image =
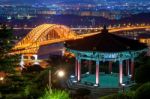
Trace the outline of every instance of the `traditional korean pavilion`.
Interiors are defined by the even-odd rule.
[[[123,69],[125,61],[126,63],[126,71],[127,75],[130,75],[133,80],[134,76],[134,59],[142,52],[147,50],[147,46],[145,44],[138,42],[140,41],[130,39],[115,35],[116,34],[109,33],[105,25],[101,33],[99,33],[95,35],[79,39],[75,40],[67,41],[66,44],[66,48],[67,50],[75,55],[76,62],[75,69],[75,75],[77,79],[77,82],[79,82],[82,80],[81,73],[81,67],[82,69],[81,62],[83,60],[93,61],[96,63],[95,78],[95,84],[93,85],[97,86],[101,85],[100,77],[100,63],[101,61],[105,62],[109,62],[109,70],[111,73],[112,69],[112,62],[118,62],[119,64],[119,69],[118,78],[119,76],[118,84],[121,85],[123,84]],[[90,68],[92,67],[88,67]],[[89,70],[90,73],[90,69]],[[130,74],[129,72],[130,70]]]

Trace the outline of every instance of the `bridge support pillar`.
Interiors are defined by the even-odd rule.
[[[35,59],[34,62],[34,64],[37,64],[35,65],[39,64],[38,59],[38,55],[34,54],[36,55],[33,55]]]
[[[20,63],[21,69],[23,69],[25,64],[24,61],[24,55],[21,55],[21,59]]]
[[[63,57],[65,53],[65,48],[63,48],[61,52],[62,56]]]

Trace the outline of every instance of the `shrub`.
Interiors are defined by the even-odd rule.
[[[70,99],[69,94],[67,91],[62,90],[58,90],[54,89],[56,90],[52,90],[48,88],[49,89],[45,89],[45,92],[43,96],[38,99]]]

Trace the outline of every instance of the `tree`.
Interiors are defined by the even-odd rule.
[[[46,83],[43,84],[42,81],[46,81],[42,79],[44,77],[42,76],[39,77],[39,75],[43,74],[43,70],[42,72],[35,71],[33,74],[33,72],[29,73],[25,73],[21,75],[10,75],[5,78],[7,81],[7,83],[1,84],[0,85],[0,91],[2,98],[3,99],[37,99],[42,95],[44,90],[46,86]],[[35,78],[37,78],[37,77],[38,75],[38,79]],[[40,77],[41,80],[39,80]]]
[[[136,67],[135,76],[135,80],[138,85],[137,87],[142,84],[150,81],[150,79],[148,75],[150,75],[150,56],[145,55],[145,53],[142,53],[138,58],[137,56],[136,63],[137,64],[135,64],[137,68]]]
[[[0,71],[2,71],[9,72],[9,73],[14,71],[14,68],[17,64],[19,59],[17,58],[19,58],[18,55],[11,55],[7,54],[11,51],[11,49],[14,45],[13,41],[14,39],[12,32],[12,28],[5,26],[7,25],[2,25],[1,28],[3,29],[0,29]]]
[[[143,63],[143,65],[136,69],[135,78],[136,83],[142,83],[149,82],[150,80],[150,76],[149,78],[150,72],[150,65],[145,64],[145,66]]]

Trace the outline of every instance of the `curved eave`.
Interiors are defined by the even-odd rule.
[[[76,58],[84,59],[88,60],[92,60],[107,61],[111,61],[126,60],[131,59],[137,57],[140,53],[145,52],[149,49],[146,48],[141,50],[135,50],[137,51],[131,50],[127,51],[113,52],[105,52],[91,51],[83,51],[75,50],[68,48],[66,48],[66,50],[75,54]]]

